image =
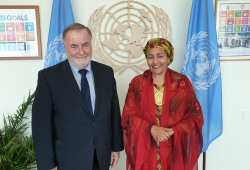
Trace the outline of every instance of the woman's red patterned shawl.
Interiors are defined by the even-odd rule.
[[[197,99],[191,83],[187,77],[168,68],[165,75],[165,87],[162,108],[162,116],[161,127],[172,127],[175,133],[169,140],[160,143],[161,170],[191,170],[198,169],[197,165],[197,161],[202,149],[202,135],[203,117],[201,107]],[[151,71],[147,70],[142,74],[135,77],[130,84],[126,99],[121,122],[123,130],[125,150],[127,155],[127,170],[156,170],[157,166],[156,143],[150,134],[152,125],[157,125],[156,119],[155,102]]]

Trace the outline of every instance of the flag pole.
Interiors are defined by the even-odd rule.
[[[203,155],[203,170],[206,170],[206,152],[204,152]]]

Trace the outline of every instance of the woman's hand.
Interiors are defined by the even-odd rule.
[[[153,138],[156,142],[163,142],[169,139],[174,133],[173,129],[171,128],[157,127],[159,126],[153,125],[151,129],[151,134]]]
[[[166,132],[168,132],[170,136],[170,137],[174,134],[174,130],[171,128],[164,128]]]

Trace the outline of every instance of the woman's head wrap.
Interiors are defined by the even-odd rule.
[[[163,38],[153,38],[155,39],[150,39],[145,46],[143,50],[146,57],[147,57],[148,51],[152,48],[159,48],[165,51],[167,55],[167,56],[169,59],[168,65],[170,65],[172,63],[174,56],[174,49],[171,43],[167,40]]]

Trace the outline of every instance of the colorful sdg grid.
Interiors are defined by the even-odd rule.
[[[35,41],[34,24],[33,22],[19,22],[15,23],[11,22],[1,23],[0,21],[0,51],[24,51],[35,50],[35,46],[33,42]]]
[[[221,11],[220,16],[220,23],[219,32],[222,33],[239,33],[250,32],[250,25],[249,10],[232,10],[228,11]]]

